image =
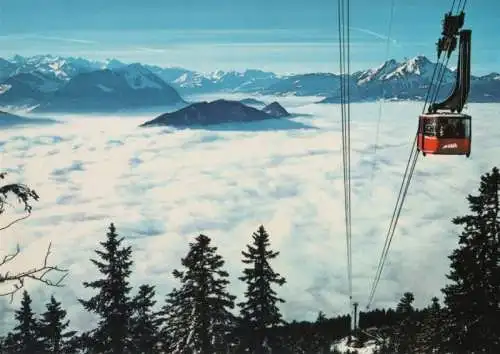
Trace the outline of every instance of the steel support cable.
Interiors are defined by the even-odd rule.
[[[401,200],[400,204],[397,206],[397,210],[393,225],[392,223],[392,228],[389,229],[388,236],[387,246],[384,251],[381,258],[382,262],[381,263],[380,271],[377,275],[374,287],[371,294],[367,307],[370,306],[374,296],[376,288],[380,280],[381,274],[384,266],[387,259],[388,252],[396,229],[400,214],[401,213],[405,198],[407,194],[414,171],[419,155],[416,149],[415,152],[411,157],[411,164],[410,171],[404,184],[404,189]],[[416,136],[415,139],[416,142]]]
[[[347,26],[345,27],[347,32],[347,73],[346,77],[347,81],[347,119],[346,123],[347,139],[347,146],[346,150],[347,160],[347,175],[348,173],[347,182],[348,216],[348,235],[349,239],[348,246],[348,254],[349,288],[351,303],[352,301],[352,252],[352,225],[351,200],[351,159],[350,153],[351,151],[350,146],[351,142],[350,133],[350,126],[351,122],[350,115],[350,84],[351,80],[350,65],[350,4],[349,0],[346,0],[347,6]]]
[[[343,64],[344,60],[343,55],[343,43],[344,39],[343,34],[343,1],[338,0],[338,24],[339,42],[339,46],[340,88],[340,99],[341,117],[342,139],[342,155],[343,175],[344,195],[346,192],[346,182],[345,159],[345,112],[344,99],[345,101],[344,92],[344,68]],[[347,236],[347,211],[346,204],[348,200],[344,199],[344,208],[346,231]],[[350,257],[347,255],[348,259]],[[348,275],[349,277],[349,270]]]
[[[417,136],[415,136],[410,154],[406,166],[403,178],[398,195],[395,208],[394,208],[389,227],[386,236],[381,256],[380,257],[376,272],[372,285],[366,308],[369,308],[373,299],[376,289],[378,285],[388,252],[392,239],[391,234],[395,228],[395,222],[396,218],[399,214],[398,210],[400,210],[403,204],[405,195],[404,191],[408,189],[410,175],[408,172],[413,170],[418,154],[416,150],[416,144]]]
[[[344,203],[345,215],[346,237],[347,265],[348,286],[350,305],[352,308],[352,264],[351,249],[350,204],[350,145],[350,127],[349,82],[350,66],[349,62],[350,58],[349,45],[349,3],[347,0],[347,27],[344,23],[346,9],[343,1],[339,0],[338,5],[339,39],[340,82],[341,110],[342,136],[342,154],[343,166],[344,188]],[[347,74],[345,71],[347,62]],[[347,45],[347,54],[346,51],[346,43]]]
[[[423,106],[422,113],[425,113],[426,108],[428,103],[433,102],[434,102],[434,93],[436,89],[434,85],[433,85],[435,78],[439,78],[440,76],[441,69],[444,64],[446,57],[445,56],[441,57],[441,55],[438,59],[433,71],[433,74],[429,86],[428,90],[426,94],[426,98]],[[437,79],[436,82],[438,81]]]
[[[344,113],[342,125],[343,129],[342,131],[343,147],[343,166],[344,188],[344,205],[346,237],[346,247],[347,267],[348,289],[350,303],[352,300],[351,279],[350,275],[351,275],[350,269],[351,263],[350,242],[349,231],[349,201],[348,186],[349,182],[348,175],[348,158],[347,153],[349,149],[347,137],[347,91],[347,80],[346,63],[347,59],[346,46],[346,35],[345,14],[345,4],[342,0],[341,10],[342,8],[342,55],[343,59],[342,66],[342,82],[344,93],[344,98],[343,102],[344,108]]]
[[[443,66],[440,67],[441,71],[439,76],[438,84],[436,87],[434,96],[432,100],[430,101],[433,103],[437,100],[438,96],[444,76],[447,67],[451,56],[447,56],[446,61]],[[463,4],[462,5],[462,0],[459,0],[459,2],[457,5],[457,15],[464,11],[467,1],[468,0],[464,0]],[[455,1],[454,0],[450,14],[451,12],[452,14]],[[455,69],[459,71],[459,68]]]
[[[456,0],[453,0],[451,8],[451,12],[453,12],[454,7]],[[460,0],[459,0],[460,2],[462,1]]]
[[[409,157],[405,169],[402,182],[399,190],[395,208],[394,208],[384,244],[381,256],[377,268],[375,277],[372,286],[367,306],[367,309],[370,305],[372,300],[381,275],[390,244],[392,239],[391,232],[394,228],[396,216],[398,215],[399,206],[403,204],[405,194],[404,191],[407,190],[408,178],[408,170],[412,171],[416,162],[416,155],[418,158],[418,154],[415,154],[416,150],[416,143],[417,135],[415,135]],[[428,101],[433,85],[434,79],[439,66],[437,64],[434,68],[429,87],[427,92],[423,110],[422,113],[425,111],[425,107]]]
[[[398,198],[389,229],[386,238],[386,246],[383,251],[381,258],[379,270],[373,287],[368,306],[370,305],[381,276],[381,273],[385,264],[390,246],[394,235],[409,187],[419,155],[416,146],[417,134],[415,136],[410,154],[405,171]],[[441,76],[437,83],[437,87],[440,86],[443,75],[439,75]],[[436,66],[433,75],[436,73]],[[422,113],[425,111],[425,106],[424,109]],[[409,174],[408,171],[408,166],[409,168]]]
[[[343,174],[343,178],[344,194],[346,194],[346,176],[347,178],[345,167],[346,166],[345,159],[345,107],[344,103],[345,99],[344,88],[344,57],[343,55],[344,51],[343,44],[344,40],[343,31],[343,1],[339,0],[338,3],[338,20],[339,42],[339,55],[340,77],[340,99],[341,117],[342,139],[342,156]],[[347,200],[345,197],[344,202],[344,211],[346,230],[346,236],[347,234],[347,223],[348,225],[347,216]]]
[[[438,79],[437,84],[435,87],[434,93],[432,98],[430,102],[433,103],[438,99],[438,96],[444,76],[445,75],[450,58],[450,56],[447,56],[444,62],[440,67],[440,71],[438,75]]]
[[[409,165],[413,166],[415,158],[416,142],[417,136],[415,136],[407,163],[405,169],[402,182],[399,190],[395,208],[394,208],[393,212],[382,251],[381,257],[380,257],[375,276],[372,286],[368,302],[367,309],[370,305],[372,300],[381,275],[382,270],[385,263],[385,258],[388,253],[391,238],[390,235],[393,228],[395,218],[398,213],[398,207],[402,201],[403,192],[406,188],[406,183],[408,175],[409,168],[412,169]],[[424,110],[429,98],[429,94],[433,86],[432,85],[437,72],[438,66],[434,66],[433,74],[431,78],[431,82],[428,89],[424,105]]]
[[[383,268],[395,230],[404,202],[416,164],[417,163],[419,154],[416,148],[417,135],[415,135],[414,141],[401,186],[396,205],[386,238],[384,246],[377,270],[368,301],[367,308],[371,305]],[[433,76],[427,93],[423,111],[424,113],[429,96],[430,91],[432,87],[432,83],[439,65],[436,65],[434,69]],[[444,74],[441,74],[437,84],[439,88]],[[465,1],[461,10],[465,9],[466,0]],[[408,168],[411,165],[409,174],[407,174]],[[454,6],[455,1],[453,1],[451,12]]]
[[[384,261],[382,256],[387,253],[386,249],[388,249],[389,243],[389,238],[388,236],[392,227],[397,211],[397,207],[401,200],[402,193],[405,187],[405,181],[407,177],[409,167],[412,162],[412,158],[416,145],[416,136],[412,145],[412,149],[409,156],[404,173],[403,178],[398,195],[395,208],[391,217],[391,221],[389,226],[389,230],[387,234],[383,248],[381,257],[380,257],[370,296],[370,299],[372,298],[380,276]],[[439,67],[437,64],[434,68],[429,87],[426,96],[424,106],[424,111],[427,103],[433,86],[432,85],[436,76],[437,68]],[[438,57],[438,62],[442,58]],[[369,299],[369,303],[372,301]]]

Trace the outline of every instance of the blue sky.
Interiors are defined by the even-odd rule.
[[[289,72],[338,71],[337,0],[237,0],[85,0],[3,0],[0,4],[0,56],[45,54],[81,56],[93,59],[115,58],[128,62],[137,61],[165,66],[180,66],[202,71],[258,68],[283,73]],[[422,54],[435,61],[435,42],[440,33],[443,13],[450,9],[452,0],[394,0],[394,15],[388,56],[400,60]],[[387,57],[386,47],[392,0],[352,0],[351,5],[351,47],[352,71],[380,65]],[[473,29],[473,74],[483,74],[500,70],[500,50],[496,44],[500,11],[500,0],[484,0],[479,2],[469,1],[466,11],[466,28]]]

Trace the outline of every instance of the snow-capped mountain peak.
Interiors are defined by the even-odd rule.
[[[64,57],[47,54],[48,55],[36,55],[29,57],[25,57],[18,55],[13,56],[9,61],[14,64],[15,69],[9,76],[20,73],[30,73],[36,71],[44,74],[53,78],[67,81],[73,77],[81,73],[88,72],[101,69],[102,63],[96,62],[76,57]]]
[[[217,70],[213,72],[208,74],[206,77],[215,81],[221,80],[226,74],[227,73],[221,70]]]
[[[178,84],[182,84],[186,82],[189,78],[189,77],[188,73],[185,73],[180,76],[180,77],[175,80],[174,79],[174,83]]]
[[[173,80],[173,84],[180,86],[178,87],[187,88],[202,87],[203,85],[208,83],[210,81],[205,76],[200,73],[192,72],[184,72],[184,73],[180,75],[177,79]]]
[[[128,65],[116,59],[109,59],[109,58],[105,60],[102,66],[103,69],[107,69],[106,68],[111,70],[123,68],[124,67]]]
[[[394,59],[392,59],[383,63],[383,64],[376,68],[358,72],[354,74],[354,75],[357,80],[358,85],[362,85],[376,80],[382,80],[386,79],[387,75],[394,71],[399,65]]]
[[[384,76],[383,80],[405,80],[409,82],[425,84],[430,83],[436,66],[441,64],[432,63],[427,57],[421,55],[408,59],[401,63],[391,72]],[[454,74],[450,69],[446,68],[444,72],[443,83],[448,83],[454,81]]]
[[[64,79],[68,78],[68,72],[67,74],[64,70],[64,67],[66,63],[67,62],[63,59],[64,60],[55,61],[51,63],[48,63],[48,66],[52,71],[55,75],[56,77]]]
[[[149,70],[138,63],[134,63],[124,67],[119,70],[119,72],[124,74],[128,85],[132,88],[135,89],[151,88],[160,89],[162,88],[161,82],[157,76],[156,76]]]
[[[418,56],[407,60],[398,67],[397,72],[408,74],[422,75],[429,71],[433,72],[434,64],[429,61],[425,56]]]
[[[425,83],[429,82],[433,74],[436,64],[431,62],[427,57],[420,55],[406,60],[402,62],[398,62],[393,59],[387,61],[378,67],[358,72],[353,75],[356,80],[358,85],[365,85],[371,82],[380,81],[392,81],[396,80],[419,81]],[[447,69],[445,73],[444,82],[448,82],[453,79],[453,76],[451,70]]]

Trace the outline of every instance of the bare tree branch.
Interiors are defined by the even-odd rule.
[[[29,213],[24,216],[16,219],[11,222],[8,224],[0,228],[0,231],[2,231],[10,227],[16,223],[23,220],[27,219],[31,214],[32,213]]]
[[[13,283],[13,290],[4,293],[0,293],[0,297],[6,296],[10,296],[11,303],[15,294],[24,287],[25,279],[31,279],[41,282],[49,286],[58,287],[63,287],[62,282],[68,274],[68,270],[61,268],[57,266],[49,265],[48,258],[51,252],[51,243],[49,243],[42,265],[25,271],[18,272],[11,274],[7,272],[4,274],[0,273],[0,284]],[[31,215],[32,207],[29,200],[39,201],[39,197],[37,193],[24,184],[7,184],[0,187],[0,215],[4,213],[6,206],[12,206],[7,200],[9,193],[13,193],[17,198],[20,203],[24,204],[24,208],[26,215],[16,219],[5,226],[0,227],[0,232],[20,221],[26,219]],[[20,248],[18,244],[14,253],[6,255],[0,263],[0,268],[13,261],[20,253]],[[55,281],[47,278],[48,274],[53,273],[64,273]],[[5,179],[6,173],[0,173],[0,179]]]
[[[43,263],[40,267],[36,267],[28,270],[11,274],[7,272],[4,274],[0,274],[0,284],[8,282],[14,282],[12,290],[4,293],[0,293],[0,297],[6,296],[10,296],[10,302],[13,302],[13,297],[18,291],[24,287],[25,279],[32,279],[53,287],[60,287],[64,286],[62,282],[68,274],[68,270],[61,268],[57,266],[49,265],[48,258],[51,253],[51,243],[49,243],[44,259]],[[14,253],[6,255],[0,263],[0,267],[4,266],[15,259],[21,252],[18,244]],[[45,277],[52,272],[63,273],[56,281],[47,278]]]

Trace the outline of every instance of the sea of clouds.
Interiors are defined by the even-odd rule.
[[[64,288],[48,288],[31,281],[26,286],[34,300],[34,308],[39,312],[52,293],[64,303],[75,329],[87,329],[95,320],[77,303],[76,298],[88,298],[94,292],[83,288],[82,281],[94,280],[98,271],[90,261],[112,222],[133,248],[134,270],[131,283],[136,287],[143,283],[157,284],[157,301],[162,306],[165,294],[177,285],[171,274],[188,250],[188,244],[200,233],[208,235],[225,259],[232,282],[230,290],[241,299],[245,286],[237,278],[242,272],[241,252],[259,225],[263,224],[271,235],[272,248],[281,252],[271,265],[288,280],[278,292],[286,301],[281,308],[287,320],[314,319],[320,309],[330,316],[349,312],[344,214],[340,111],[339,106],[312,104],[318,98],[276,98],[292,113],[300,114],[292,120],[301,124],[266,122],[206,130],[178,130],[167,128],[137,128],[155,115],[86,117],[80,116],[59,117],[65,124],[7,129],[0,131],[0,170],[8,172],[8,182],[23,182],[35,189],[40,196],[29,219],[0,232],[0,252],[5,255],[20,243],[23,255],[1,272],[20,270],[41,263],[46,246],[52,241],[51,262],[70,269]],[[420,156],[372,307],[394,306],[405,291],[415,292],[417,306],[425,306],[433,296],[439,296],[449,269],[448,256],[457,245],[459,229],[451,223],[451,218],[468,213],[466,195],[477,192],[480,176],[500,163],[500,124],[498,120],[500,104],[471,104],[467,110],[473,117],[472,155],[468,160],[462,156]],[[355,104],[351,106],[351,134],[353,293],[363,310],[366,304],[409,154],[422,104],[408,102]],[[2,306],[4,326],[6,330],[21,299],[19,293],[11,306],[5,298]],[[1,216],[2,225],[22,214],[18,207]],[[374,155],[379,115],[378,151]],[[263,97],[267,104],[275,99]]]

